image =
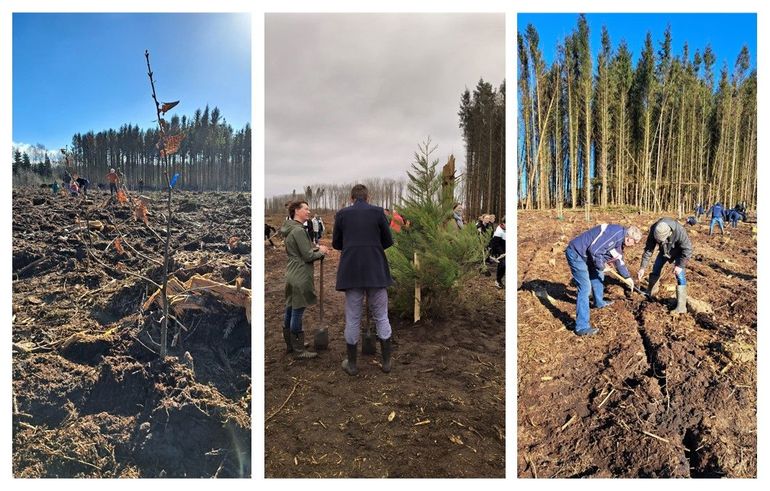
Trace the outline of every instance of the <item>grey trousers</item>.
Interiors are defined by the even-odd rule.
[[[376,328],[377,336],[381,339],[385,340],[390,338],[392,333],[391,326],[388,317],[388,297],[386,288],[356,288],[345,290],[345,323],[344,336],[347,344],[357,344],[360,338],[362,319],[364,312],[364,295],[367,294],[369,301],[369,306]]]

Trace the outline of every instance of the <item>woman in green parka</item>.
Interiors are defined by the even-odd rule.
[[[311,215],[307,201],[294,201],[289,206],[289,219],[285,221],[280,231],[283,237],[288,258],[285,290],[286,306],[283,333],[287,348],[287,353],[294,353],[296,358],[308,359],[317,357],[317,353],[304,350],[304,334],[302,326],[302,318],[306,307],[317,302],[314,290],[313,262],[324,257],[328,250],[324,245],[315,249],[303,225]]]

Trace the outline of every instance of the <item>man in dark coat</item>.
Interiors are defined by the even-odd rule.
[[[650,229],[643,254],[640,268],[638,272],[638,281],[642,280],[645,271],[656,245],[659,246],[659,251],[648,279],[648,286],[647,293],[651,296],[656,293],[656,287],[664,264],[675,262],[674,274],[677,281],[677,303],[673,313],[686,313],[686,287],[685,268],[688,261],[693,254],[692,244],[684,227],[672,218],[660,218]]]
[[[356,375],[358,371],[356,363],[357,351],[363,310],[364,296],[368,297],[370,307],[382,348],[382,370],[387,373],[391,368],[391,328],[388,317],[388,302],[387,287],[393,283],[387,259],[384,251],[394,243],[387,219],[382,208],[368,204],[368,192],[365,186],[358,184],[351,189],[352,205],[337,212],[334,223],[332,244],[333,248],[342,251],[337,272],[336,290],[345,292],[345,327],[344,334],[347,345],[347,359],[342,362],[343,369],[350,375]]]

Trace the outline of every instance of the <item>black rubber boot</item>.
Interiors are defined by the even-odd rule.
[[[292,345],[291,333],[289,328],[284,327],[283,330],[283,334],[284,340],[286,344],[286,353],[289,354],[293,352],[294,351]]]
[[[687,298],[687,289],[686,285],[678,285],[676,291],[677,295],[677,299],[676,308],[672,312],[672,314],[679,314],[687,312],[686,302]]]
[[[391,338],[384,340],[380,339],[382,355],[382,368],[383,372],[388,373],[391,371],[391,359],[392,345]]]
[[[297,334],[291,333],[292,346],[293,350],[295,359],[311,359],[317,357],[317,353],[311,352],[305,350],[304,341],[304,331]]]
[[[357,356],[357,344],[347,344],[347,357],[342,363],[342,367],[345,372],[352,376],[357,375],[358,371],[356,362]]]
[[[657,284],[659,280],[659,275],[653,275],[651,274],[648,279],[648,283],[647,292],[650,298],[657,294],[658,289]]]

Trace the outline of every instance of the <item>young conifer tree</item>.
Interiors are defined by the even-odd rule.
[[[408,193],[401,206],[395,207],[409,224],[399,232],[393,232],[395,244],[386,251],[395,283],[390,293],[395,313],[411,318],[414,306],[415,280],[421,287],[421,310],[423,318],[439,318],[447,314],[451,306],[457,303],[461,281],[467,274],[478,271],[478,266],[483,259],[484,243],[472,223],[459,230],[451,223],[453,200],[451,196],[442,197],[441,176],[437,170],[438,160],[431,157],[436,148],[429,139],[418,147],[412,169],[408,174]],[[415,269],[414,258],[416,252],[420,266]]]

